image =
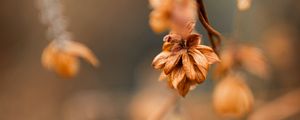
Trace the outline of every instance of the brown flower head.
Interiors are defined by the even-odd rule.
[[[224,117],[232,117],[237,118],[242,117],[247,113],[251,111],[253,105],[254,99],[251,91],[248,87],[244,82],[244,78],[240,75],[236,74],[230,74],[218,83],[214,91],[213,96],[213,102],[216,112],[220,115]]]
[[[57,41],[55,40],[49,44],[44,50],[42,54],[42,65],[46,68],[54,71],[60,75],[66,78],[68,78],[72,77],[77,73],[79,68],[79,64],[78,57],[82,57],[94,66],[98,66],[98,61],[90,49],[80,43],[72,41]]]
[[[158,33],[163,32],[168,29],[170,29],[178,31],[185,27],[187,22],[193,21],[194,23],[196,15],[195,11],[196,9],[195,5],[193,1],[194,0],[151,0],[149,1],[154,10],[150,13],[150,22],[149,20],[150,25],[153,30],[154,31]]]
[[[173,1],[174,0],[160,0],[158,1],[150,0],[150,3],[154,9],[150,14],[150,22],[149,20],[150,25],[153,30],[154,31],[158,33],[162,32],[168,29],[170,25],[170,20],[171,12]]]
[[[217,65],[215,73],[215,77],[219,78],[225,75],[231,70],[235,69],[239,67],[244,69],[248,72],[259,77],[264,78],[268,78],[268,68],[267,64],[266,59],[261,50],[255,47],[247,45],[232,45],[222,51],[220,57],[222,61]]]
[[[164,38],[163,51],[155,57],[152,63],[155,69],[163,70],[162,76],[167,76],[169,84],[172,88],[177,89],[180,95],[185,96],[189,91],[192,88],[197,84],[202,83],[206,78],[209,65],[219,61],[218,57],[215,53],[212,48],[208,47],[209,46],[200,45],[201,39],[200,34],[191,34],[187,37],[183,37],[175,33],[171,33]]]

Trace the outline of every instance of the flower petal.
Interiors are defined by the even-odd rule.
[[[195,69],[195,70],[197,74],[196,75],[196,79],[195,79],[198,84],[202,83],[206,78],[207,74],[207,70],[205,68],[201,67],[200,66],[200,70],[199,67],[198,67],[196,68]]]
[[[189,51],[189,55],[191,55],[195,62],[198,67],[202,66],[204,68],[208,68],[208,61],[206,57],[198,50],[193,48],[190,48]]]
[[[53,59],[54,61],[53,67],[55,72],[62,76],[63,77],[68,78],[72,77],[77,74],[77,73],[79,69],[79,63],[77,58],[76,57],[66,53],[61,52],[57,52],[59,53],[56,53]]]
[[[187,46],[190,47],[195,46],[200,44],[201,40],[201,36],[198,34],[192,34],[188,36],[187,41]]]
[[[164,71],[166,75],[167,74],[168,75],[176,66],[179,62],[181,58],[182,55],[181,52],[176,52],[176,54],[172,53],[174,54],[172,54],[168,57],[164,67]]]
[[[177,89],[179,94],[183,97],[185,97],[189,91],[193,89],[195,87],[196,83],[192,81],[187,78],[184,79],[178,84]]]
[[[170,77],[171,81],[172,79],[172,84],[175,89],[177,89],[178,84],[185,78],[185,73],[183,68],[181,67],[177,67],[171,72]]]
[[[99,64],[99,62],[96,57],[89,48],[88,48],[84,45],[78,42],[73,41],[69,41],[65,44],[67,45],[65,49],[65,50],[68,54],[72,54],[72,55],[81,57],[88,61],[90,63],[95,67],[97,67]]]
[[[162,52],[155,57],[152,63],[152,66],[156,69],[162,69],[164,67],[167,60],[167,58],[170,54],[170,52],[164,51]]]
[[[204,54],[208,61],[208,64],[212,64],[218,62],[220,62],[220,59],[219,58],[212,48],[204,45],[198,45],[197,48],[200,52]]]
[[[192,80],[195,80],[197,75],[195,74],[197,74],[194,68],[194,62],[187,53],[182,55],[182,60],[183,68],[185,72],[187,77]]]
[[[54,43],[50,43],[43,51],[41,59],[42,65],[46,68],[50,70],[51,68],[52,70],[53,65],[53,61],[54,63],[53,58],[54,56],[57,51],[57,49],[54,45]]]

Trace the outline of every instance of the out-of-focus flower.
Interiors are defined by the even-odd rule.
[[[260,49],[247,45],[231,45],[231,46],[227,48],[222,51],[220,57],[222,61],[218,64],[216,68],[215,75],[217,78],[225,75],[232,69],[234,69],[238,67],[242,67],[243,68],[249,72],[253,74],[262,78],[267,78],[268,76],[268,67],[267,65],[265,56],[262,53]]]
[[[195,11],[195,7],[196,9],[194,2],[191,0],[178,0],[180,1],[174,0],[150,0],[149,2],[154,9],[153,10],[150,14],[150,22],[149,20],[150,25],[153,30],[154,31],[158,33],[163,32],[171,28],[173,30],[177,29],[178,30],[182,30],[179,28],[181,28],[185,27],[186,23],[191,22],[189,21],[194,21],[195,15],[196,17]]]
[[[250,112],[253,106],[254,100],[252,93],[248,87],[244,82],[244,78],[241,75],[237,74],[229,74],[229,75],[219,82],[215,88],[213,95],[213,101],[216,112],[220,115],[224,117],[232,117],[237,118],[242,117],[249,112]]]
[[[253,0],[237,0],[237,5],[239,10],[243,11],[249,9],[251,7],[252,1]]]
[[[93,54],[91,50],[82,44],[77,42],[68,40],[62,41],[57,41],[55,40],[49,44],[44,50],[42,54],[42,65],[46,68],[54,71],[60,75],[66,78],[69,78],[75,76],[79,69],[79,64],[78,57],[82,57],[94,66],[96,67],[98,65],[98,61],[94,54]]]
[[[158,1],[150,0],[150,3],[154,9],[150,14],[150,18],[149,22],[151,27],[153,31],[159,33],[164,31],[168,29],[170,25],[171,10],[172,8],[173,0],[160,0]]]
[[[209,65],[219,61],[218,57],[215,53],[212,48],[208,47],[209,46],[200,45],[201,39],[200,34],[191,34],[186,38],[179,35],[175,33],[171,33],[164,38],[165,42],[163,46],[163,51],[155,57],[152,63],[155,69],[163,70],[164,73],[161,75],[166,75],[169,83],[171,87],[177,89],[181,96],[185,96],[189,91],[192,88],[197,84],[202,83],[206,78],[207,73]]]
[[[262,54],[261,50],[255,47],[247,46],[240,46],[239,51],[237,55],[237,59],[241,61],[240,62],[245,69],[251,73],[260,77],[264,78],[268,77],[268,69],[265,56]]]

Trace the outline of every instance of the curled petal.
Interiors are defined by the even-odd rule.
[[[188,36],[187,41],[187,46],[190,47],[195,46],[200,44],[201,40],[201,36],[198,34],[192,34]]]
[[[95,67],[97,67],[99,65],[99,61],[98,60],[91,50],[82,44],[77,42],[71,41],[67,41],[69,42],[65,44],[67,45],[65,49],[64,49],[67,53],[72,55],[81,57],[90,63]]]
[[[190,89],[191,84],[190,81],[189,82],[186,78],[180,82],[177,87],[178,93],[183,97],[185,97],[189,91]]]
[[[188,54],[183,54],[182,56],[182,60],[183,68],[186,73],[186,75],[189,79],[194,80],[196,79],[197,74],[194,68],[194,61],[192,59]]]
[[[43,51],[41,59],[42,65],[46,68],[50,70],[51,69],[52,69],[54,61],[53,58],[56,52],[57,52],[57,48],[52,44],[54,43],[50,43]]]
[[[202,67],[201,68],[200,66],[201,70],[197,67],[196,69],[195,67],[195,70],[197,74],[196,75],[196,79],[195,79],[198,84],[202,83],[206,78],[207,74],[207,70]]]
[[[199,68],[200,70],[200,67],[207,68],[208,68],[208,60],[207,59],[199,50],[195,49],[189,49],[189,55],[191,55],[196,64]]]
[[[213,64],[217,62],[220,62],[220,59],[219,58],[212,48],[204,45],[198,45],[196,48],[202,53],[204,54],[208,61],[208,64]]]
[[[172,84],[175,89],[177,89],[178,84],[183,80],[184,80],[185,76],[185,73],[183,69],[181,68],[183,67],[177,67],[171,72],[170,77],[171,81],[172,79]]]
[[[156,69],[162,69],[164,67],[167,60],[167,58],[170,54],[170,52],[164,51],[162,52],[155,57],[152,63],[152,66]]]
[[[265,56],[263,54],[259,49],[255,47],[245,46],[241,46],[237,55],[238,58],[246,70],[250,71],[249,72],[262,78],[267,78],[268,76],[268,69]]]
[[[181,53],[176,53],[178,54],[172,54],[167,58],[164,68],[165,75],[166,73],[168,75],[176,66],[180,60],[182,55]]]
[[[79,69],[79,64],[78,59],[74,56],[64,53],[56,53],[53,59],[54,63],[53,61],[53,67],[54,71],[63,77],[68,78],[72,77],[77,74],[77,73]]]
[[[171,33],[167,35],[163,38],[164,43],[165,42],[177,43],[182,40],[182,37],[180,35],[173,33]]]
[[[163,45],[162,50],[165,51],[170,51],[173,45],[172,43],[168,42],[164,42]]]

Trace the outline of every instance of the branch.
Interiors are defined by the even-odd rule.
[[[197,11],[199,19],[202,24],[206,30],[207,30],[209,39],[212,46],[212,47],[217,54],[218,52],[221,41],[221,33],[220,33],[211,26],[208,19],[204,4],[202,0],[197,0],[197,5],[198,11]],[[216,41],[214,41],[214,36],[216,39]]]

